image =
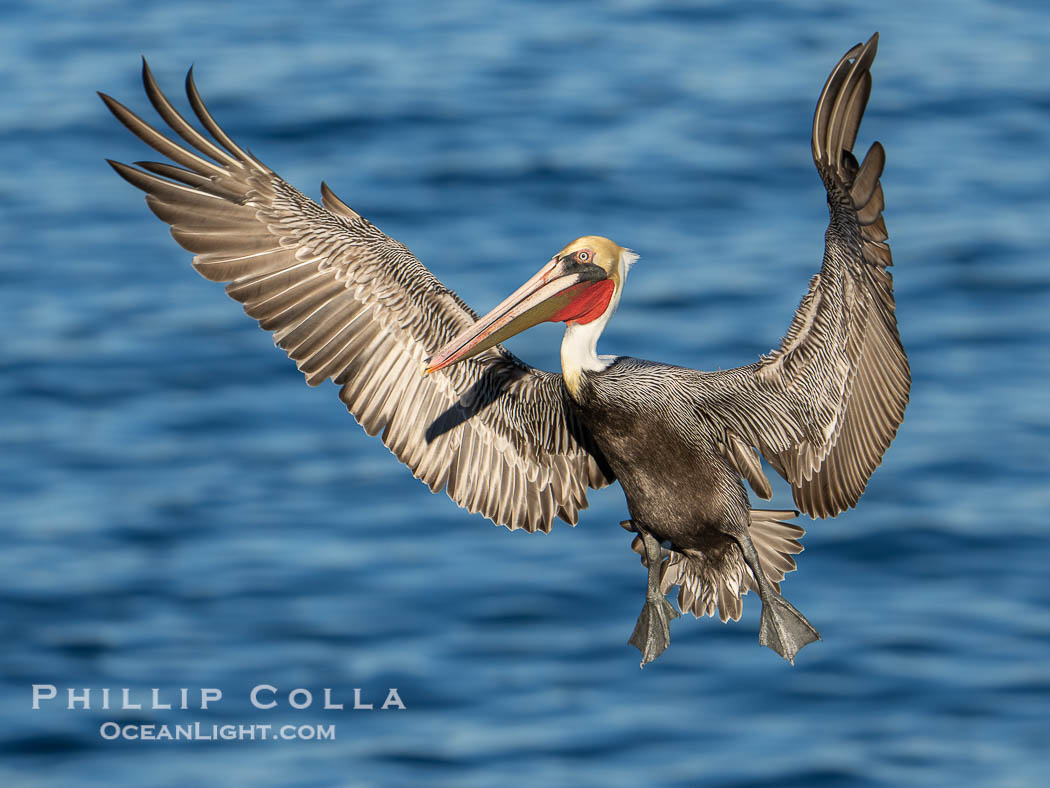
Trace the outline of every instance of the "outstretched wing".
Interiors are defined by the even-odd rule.
[[[161,118],[189,145],[176,144],[109,96],[99,95],[126,128],[174,163],[138,162],[136,167],[109,162],[125,180],[146,192],[147,203],[183,247],[194,253],[193,266],[206,278],[227,283],[226,290],[295,361],[311,386],[331,378],[340,388],[340,398],[369,435],[381,434],[387,447],[435,492],[444,488],[455,503],[507,527],[549,531],[555,516],[575,524],[578,510],[586,507],[586,488],[608,485],[613,479],[567,400],[560,376],[530,368],[501,347],[427,377],[422,374],[425,358],[478,318],[405,248],[352,210],[322,184],[323,207],[300,193],[226,135],[203,104],[190,73],[185,84],[190,103],[210,139],[186,121],[162,94],[144,61],[143,79],[147,95]]]
[[[762,358],[758,364],[722,374],[735,380],[736,400],[717,403],[728,429],[725,447],[727,457],[761,496],[769,497],[770,488],[750,447],[757,447],[775,469],[791,483],[797,507],[813,517],[829,517],[855,505],[901,423],[909,395],[910,371],[896,325],[892,279],[887,269],[892,263],[882,211],[885,204],[880,180],[886,158],[882,146],[875,141],[859,167],[852,150],[871,88],[870,67],[876,53],[878,34],[849,50],[832,70],[817,104],[813,125],[812,150],[816,167],[827,189],[830,216],[823,265],[811,284],[779,349]]]

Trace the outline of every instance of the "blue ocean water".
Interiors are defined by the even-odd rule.
[[[1042,2],[825,3],[547,2],[192,3],[7,2],[0,12],[0,283],[0,311],[7,327],[0,355],[0,489],[5,549],[0,554],[0,781],[5,785],[786,785],[1042,785],[1050,761],[1050,609],[1047,464],[1050,279],[1045,230],[1050,210],[1050,84],[1044,66],[1050,18]],[[147,115],[138,74],[141,53],[174,99],[190,63],[206,101],[233,137],[313,197],[320,180],[412,251],[479,311],[488,309],[576,235],[605,234],[642,253],[599,350],[711,369],[745,363],[778,343],[822,253],[826,202],[808,152],[812,108],[827,72],[844,50],[878,30],[883,34],[859,147],[879,138],[887,149],[885,188],[900,328],[914,371],[913,399],[899,434],[856,511],[806,525],[805,550],[783,590],[824,635],[790,666],[757,644],[758,599],[748,595],[740,623],[676,620],[670,650],[643,671],[627,641],[642,601],[645,575],[618,524],[627,511],[618,487],[592,494],[579,526],[540,536],[506,532],[428,492],[346,413],[330,383],[314,391],[220,288],[203,280],[142,201],[102,160],[157,158],[115,122],[93,93],[102,89]],[[334,741],[106,741],[99,731],[105,721],[143,725],[335,725]],[[559,330],[551,325],[510,343],[528,362],[556,370]],[[150,688],[177,707],[179,689],[221,688],[223,699],[206,710],[150,709]],[[103,688],[128,688],[143,710],[99,709]],[[254,709],[248,695],[259,684],[277,687],[277,709]],[[93,709],[65,709],[65,689],[91,687]],[[55,684],[59,699],[32,710],[32,684]],[[301,687],[315,695],[310,708],[293,709],[287,693]],[[395,687],[406,710],[378,708]],[[352,711],[354,687],[376,709]],[[345,710],[321,708],[326,687]],[[773,505],[791,506],[780,484]]]

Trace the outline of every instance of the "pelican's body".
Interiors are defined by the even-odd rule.
[[[779,581],[793,568],[803,529],[787,522],[797,511],[751,509],[743,480],[762,498],[772,495],[756,451],[791,483],[796,504],[810,516],[830,517],[855,504],[900,424],[908,397],[910,371],[896,329],[880,177],[885,159],[877,142],[859,165],[851,152],[870,89],[876,37],[846,53],[831,73],[816,108],[813,133],[814,161],[827,189],[831,219],[824,262],[779,349],[746,367],[710,373],[596,352],[598,338],[614,313],[636,254],[606,238],[585,235],[565,247],[512,295],[480,319],[410,254],[322,186],[324,208],[308,199],[228,138],[205,108],[188,77],[189,100],[210,138],[193,128],[168,102],[144,67],[146,90],[159,114],[193,149],[171,142],[110,97],[102,97],[125,126],[181,166],[140,161],[141,170],[112,162],[120,175],[147,192],[150,206],[171,228],[202,274],[219,281],[298,363],[311,385],[332,378],[353,415],[435,491],[444,488],[454,501],[507,527],[549,531],[555,516],[574,524],[588,488],[620,481],[632,518],[622,525],[638,534],[634,545],[648,568],[647,599],[630,642],[652,661],[669,643],[669,621],[678,615],[663,596],[677,585],[681,610],[737,619],[748,587],[763,599],[760,641],[788,659],[819,635],[779,593]],[[509,354],[499,343],[541,321],[565,322],[560,376],[535,369]]]
[[[717,446],[722,442],[724,429],[705,418],[701,390],[702,374],[691,370],[621,356],[604,370],[586,373],[578,395],[581,416],[624,491],[633,520],[662,541],[669,541],[679,550],[703,551],[712,548],[711,527],[721,528],[730,523],[747,524],[750,507],[739,475]]]

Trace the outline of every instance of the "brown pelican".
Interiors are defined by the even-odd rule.
[[[190,124],[162,94],[144,61],[144,86],[155,111],[189,147],[173,142],[106,94],[101,99],[127,128],[174,163],[110,163],[123,178],[147,193],[146,200],[206,278],[219,282],[295,361],[311,386],[331,378],[352,415],[434,492],[444,489],[455,503],[512,529],[549,531],[555,516],[575,524],[587,491],[620,480],[632,519],[624,521],[649,572],[646,600],[631,640],[648,663],[669,644],[669,621],[678,615],[664,595],[677,585],[680,610],[738,620],[742,594],[755,589],[762,600],[759,640],[787,659],[820,635],[779,592],[779,581],[794,568],[803,529],[786,521],[800,512],[751,509],[743,480],[763,499],[772,495],[758,455],[790,483],[797,507],[811,517],[830,517],[855,505],[901,423],[909,392],[909,369],[896,326],[881,178],[885,151],[876,141],[860,165],[851,152],[870,91],[878,34],[849,50],[834,67],[817,102],[812,134],[812,155],[827,192],[830,216],[825,256],[779,348],[747,366],[712,373],[595,352],[597,340],[618,305],[635,253],[605,238],[586,235],[567,245],[513,294],[481,319],[403,246],[355,212],[322,183],[322,206],[310,200],[232,140],[208,113],[189,72],[185,85],[191,107],[209,137]],[[565,322],[561,376],[532,368],[505,350],[500,342],[542,321]]]

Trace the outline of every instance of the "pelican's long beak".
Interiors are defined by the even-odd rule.
[[[535,275],[491,311],[428,358],[425,375],[474,356],[541,322],[568,320],[603,301],[607,304],[613,283],[607,279],[604,271],[595,265],[575,265],[555,257]]]

